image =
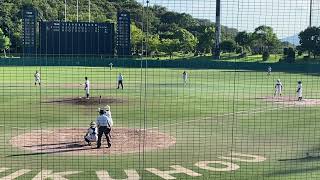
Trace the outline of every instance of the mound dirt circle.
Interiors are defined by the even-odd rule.
[[[126,128],[113,128],[111,134],[112,147],[107,149],[107,143],[105,137],[103,137],[101,148],[97,149],[95,142],[89,147],[84,141],[84,136],[88,128],[62,128],[64,129],[42,130],[36,130],[11,138],[10,143],[15,147],[23,150],[30,151],[25,155],[48,154],[79,155],[95,155],[120,154],[137,153],[143,151],[151,151],[164,149],[168,148],[176,143],[176,139],[164,133],[153,130],[134,129]]]
[[[105,104],[111,104],[122,103],[126,102],[122,99],[114,98],[101,98],[100,100],[100,97],[91,97],[88,99],[84,97],[78,97],[74,98],[66,97],[66,98],[54,100],[50,100],[42,102],[42,103],[49,104],[56,103],[63,104],[80,105],[87,106]]]
[[[319,106],[320,104],[320,99],[302,99],[302,101],[298,101],[296,96],[284,96],[278,97],[270,96],[266,96],[266,97],[259,98],[262,99],[268,102],[272,102],[276,104],[286,105],[301,106]]]

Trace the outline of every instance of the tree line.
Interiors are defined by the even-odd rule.
[[[171,57],[176,52],[186,54],[203,55],[212,53],[215,46],[215,24],[208,20],[195,18],[188,14],[170,11],[164,7],[156,5],[149,7],[145,7],[134,0],[110,0],[106,1],[96,0],[91,0],[91,20],[95,22],[111,22],[116,23],[118,11],[122,10],[130,12],[132,18],[131,29],[132,52],[137,55],[146,53],[155,56],[167,55]],[[315,56],[319,56],[320,38],[320,30],[316,27],[308,28],[299,34],[301,45],[294,49],[294,46],[280,41],[277,37],[272,28],[268,26],[259,26],[251,33],[245,31],[239,32],[235,29],[222,26],[222,40],[220,47],[222,52],[230,53],[234,52],[239,54],[240,58],[250,54],[262,54],[265,60],[270,54],[281,53],[287,54],[297,49],[300,53],[307,52]],[[39,20],[64,20],[64,0],[23,0],[4,0],[0,8],[0,45],[0,49],[4,52],[10,48],[11,52],[18,53],[22,53],[22,10],[26,7],[31,7],[37,10],[39,15]],[[79,21],[88,21],[89,17],[88,6],[88,1],[80,1],[79,12]],[[68,1],[67,18],[68,21],[76,21],[76,1]]]

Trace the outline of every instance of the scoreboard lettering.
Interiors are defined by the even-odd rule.
[[[22,22],[23,28],[23,39],[22,37],[23,45],[23,52],[25,55],[30,54],[35,54],[36,52],[37,47],[36,46],[36,28],[37,22],[36,20],[37,16],[37,12],[33,9],[24,9],[23,12],[23,24]]]
[[[40,49],[43,54],[74,54],[85,55],[83,54],[92,55],[114,55],[114,23],[100,23],[78,22],[60,22],[56,21],[54,22],[40,22]]]
[[[131,20],[130,15],[128,12],[124,12],[124,11],[122,12],[118,12],[117,23],[118,21],[117,28],[117,54],[120,55],[131,55],[131,40],[130,42],[131,36],[131,32],[130,28]]]

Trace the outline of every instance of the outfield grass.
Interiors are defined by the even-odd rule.
[[[275,81],[280,78],[284,85],[284,96],[295,96],[296,84],[297,80],[303,80],[305,98],[320,98],[320,83],[318,75],[298,74],[276,72],[268,77],[265,72],[224,70],[188,70],[190,78],[186,87],[182,82],[182,69],[134,69],[114,68],[111,72],[109,68],[73,67],[41,67],[42,88],[33,86],[33,74],[38,67],[0,67],[1,78],[0,119],[2,126],[0,126],[0,167],[6,167],[12,169],[0,173],[0,177],[6,176],[18,170],[25,169],[33,170],[21,176],[20,179],[32,179],[42,170],[47,169],[55,172],[66,171],[80,171],[78,174],[67,176],[68,179],[97,179],[96,171],[105,170],[115,179],[125,178],[124,170],[131,169],[136,169],[142,179],[162,179],[157,176],[145,170],[145,168],[156,168],[160,170],[169,170],[171,165],[179,165],[203,175],[195,179],[279,179],[319,179],[320,175],[318,158],[320,133],[318,119],[320,107],[314,106],[308,107],[300,106],[294,107],[265,101],[257,98],[272,95]],[[9,142],[12,137],[36,129],[45,129],[71,127],[87,127],[89,122],[96,118],[96,106],[86,107],[73,105],[40,103],[47,100],[84,96],[83,87],[77,85],[84,82],[85,75],[89,77],[91,84],[102,84],[105,88],[91,90],[92,96],[112,97],[126,100],[123,104],[111,104],[112,112],[116,127],[155,128],[176,138],[176,145],[168,149],[150,152],[144,152],[133,154],[94,156],[71,156],[55,154],[28,155],[30,152],[20,150],[11,146]],[[232,152],[263,156],[267,160],[257,163],[232,161],[241,168],[231,172],[217,172],[205,170],[193,165],[200,161],[220,161],[219,156],[227,156]],[[116,79],[119,72],[123,73],[125,90],[116,90]],[[179,179],[192,179],[191,176],[177,174],[173,176]],[[312,153],[315,158],[305,158],[307,153]],[[211,165],[218,168],[224,166],[218,165]]]

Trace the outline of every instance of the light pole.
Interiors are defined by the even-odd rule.
[[[215,28],[216,38],[215,43],[214,58],[216,59],[220,59],[220,50],[221,34],[221,2],[220,0],[216,0],[216,19]]]
[[[77,0],[77,23],[79,20],[79,0]]]
[[[67,13],[66,15],[67,11],[67,0],[65,0],[65,7],[64,11],[65,19],[65,23],[67,20]]]
[[[148,34],[149,28],[149,20],[148,13],[149,5],[150,1],[148,0],[146,1],[147,5],[147,9],[146,14],[147,20],[146,24],[147,22],[146,29],[146,48],[145,49],[146,53],[146,57],[148,57],[148,52],[149,38],[149,32]]]
[[[310,8],[309,21],[309,27],[313,26],[312,25],[312,12],[313,0],[310,0]]]
[[[89,22],[91,22],[91,1],[89,0]]]

